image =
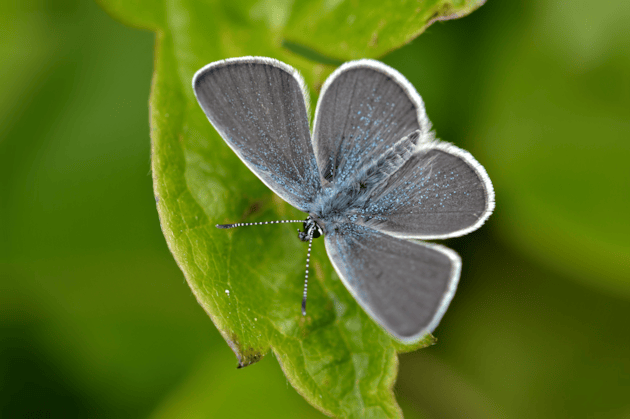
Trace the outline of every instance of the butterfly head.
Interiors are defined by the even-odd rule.
[[[323,234],[323,230],[314,217],[309,215],[303,223],[303,227],[304,231],[298,231],[298,238],[302,241],[307,242],[314,238],[318,238]]]

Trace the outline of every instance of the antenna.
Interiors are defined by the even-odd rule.
[[[313,237],[311,237],[309,241],[306,263],[305,279],[302,306],[302,313],[304,317],[306,314],[306,310],[307,290],[308,284],[309,268],[309,264]]]
[[[265,225],[269,224],[290,223],[303,223],[305,226],[305,232],[301,232],[300,229],[297,229],[300,240],[305,241],[308,239],[309,244],[307,254],[304,286],[302,306],[302,312],[303,316],[306,316],[306,305],[310,258],[312,246],[312,242],[315,237],[317,237],[321,234],[321,230],[314,221],[310,220],[310,216],[307,221],[299,220],[283,220],[247,223],[221,224],[215,225],[216,228],[223,229],[228,229],[245,226]],[[309,223],[307,227],[305,223]]]
[[[244,226],[265,225],[269,224],[288,223],[304,223],[304,220],[278,220],[276,221],[268,221],[262,222],[246,223],[224,224],[219,224],[215,225],[216,228],[223,229],[227,229],[239,227]]]

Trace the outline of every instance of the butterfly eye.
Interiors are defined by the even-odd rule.
[[[317,238],[321,236],[321,229],[317,226],[315,226],[313,230],[312,238]]]

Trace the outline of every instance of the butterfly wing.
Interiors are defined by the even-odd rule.
[[[494,208],[494,190],[485,169],[467,152],[447,143],[435,141],[421,144],[412,157],[372,192],[356,219],[358,223],[401,238],[440,239],[464,235],[480,227],[489,216]]]
[[[422,139],[430,137],[430,123],[426,115],[422,100],[413,87],[402,75],[392,68],[373,60],[359,60],[347,63],[339,67],[326,81],[322,88],[316,110],[313,131],[313,141],[318,164],[324,182],[342,183],[373,158],[380,155],[407,134],[420,129]]]
[[[211,63],[198,71],[193,78],[193,88],[198,101],[211,123],[230,147],[252,171],[275,193],[295,207],[304,211],[320,189],[319,175],[310,137],[307,106],[309,100],[303,79],[295,69],[276,60],[260,57],[241,57]]]
[[[460,274],[461,260],[455,252],[442,246],[402,240],[366,227],[349,224],[342,224],[326,235],[326,248],[330,259],[344,284],[357,301],[370,316],[396,338],[413,343],[434,330],[452,299]]]

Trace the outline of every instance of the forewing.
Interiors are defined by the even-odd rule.
[[[276,60],[259,57],[242,57],[211,63],[197,72],[193,79],[193,88],[198,101],[210,121],[226,142],[252,171],[273,191],[296,208],[305,210],[320,188],[319,175],[309,132],[307,105],[309,101],[303,80],[295,69]]]
[[[366,312],[392,335],[405,342],[414,342],[433,331],[442,317],[454,294],[460,274],[461,260],[455,252],[442,246],[403,240],[376,231],[366,227],[349,224],[344,224],[326,233],[326,249],[334,267],[347,288]]]
[[[338,68],[326,81],[321,91],[316,110],[313,131],[313,141],[317,160],[324,182],[344,182],[359,169],[408,134],[416,130],[420,130],[422,138],[429,138],[430,124],[426,115],[422,100],[413,87],[402,75],[392,68],[373,60],[360,60],[347,63]]]
[[[461,236],[480,227],[489,216],[494,208],[494,190],[486,171],[469,153],[450,144],[441,142],[435,142],[421,145],[414,155],[399,169],[387,178],[385,182],[374,190],[364,206],[356,215],[355,222],[401,238],[438,239]]]

